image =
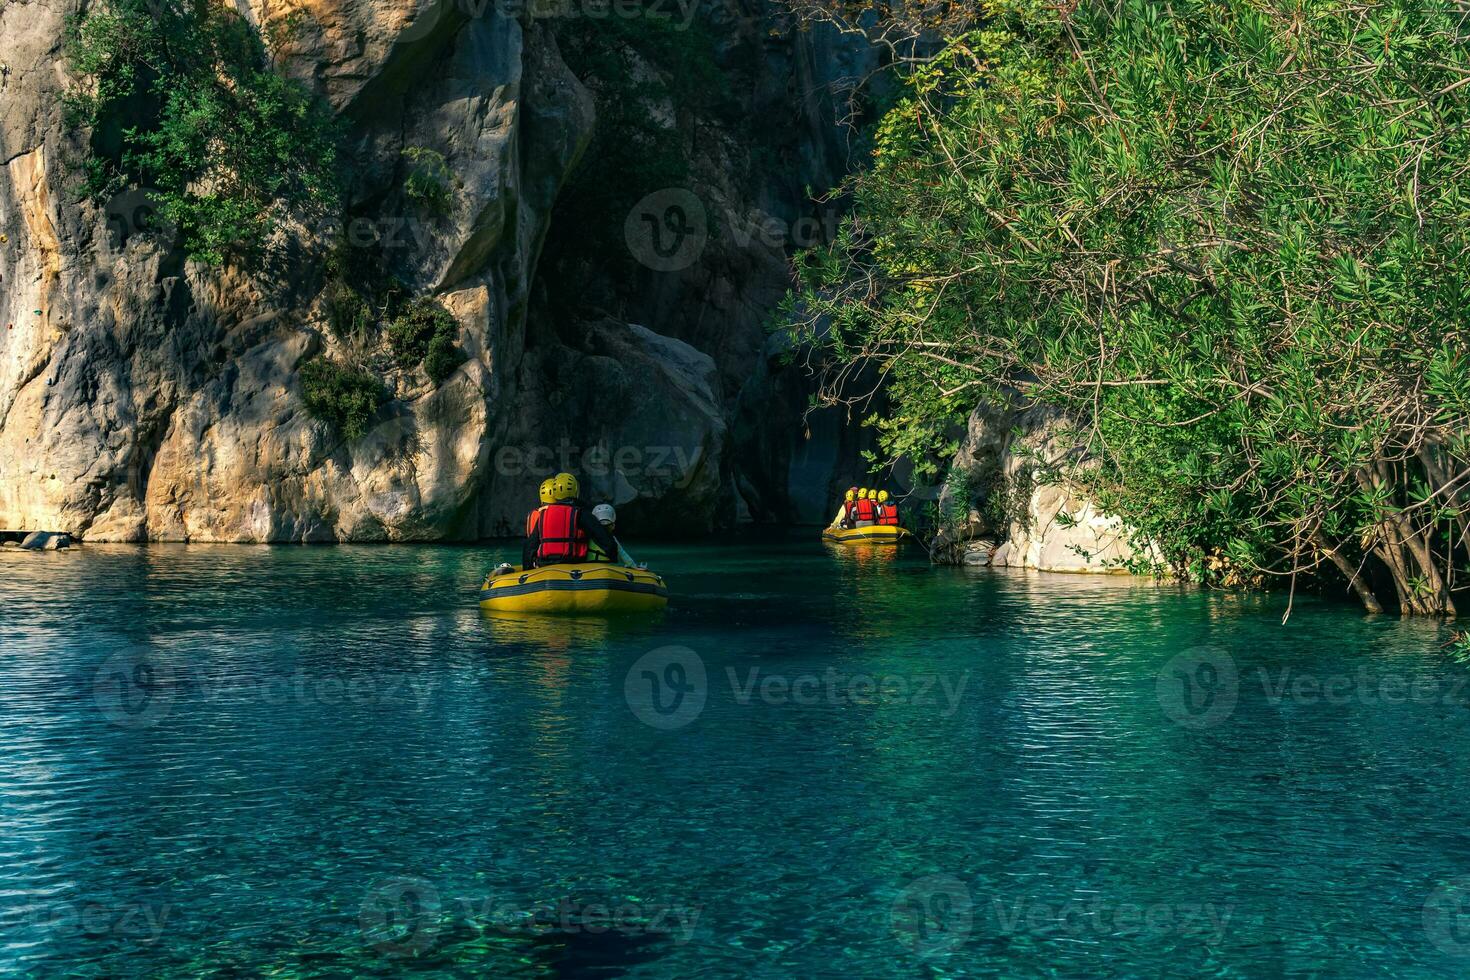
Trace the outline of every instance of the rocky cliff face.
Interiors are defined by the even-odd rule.
[[[418,370],[388,370],[384,377],[392,396],[354,439],[305,411],[300,366],[310,358],[346,359],[364,352],[329,329],[322,268],[333,229],[295,228],[277,237],[266,269],[210,268],[185,258],[169,237],[137,226],[147,191],[135,189],[101,204],[85,199],[75,178],[82,146],[63,118],[60,99],[69,82],[60,39],[76,0],[33,0],[0,7],[0,235],[0,527],[64,529],[90,540],[297,541],[466,539],[515,531],[540,477],[565,464],[588,475],[591,492],[621,505],[627,526],[700,531],[733,517],[739,479],[729,431],[737,400],[752,378],[764,385],[764,320],[783,287],[792,234],[730,234],[674,272],[644,267],[613,315],[558,320],[546,293],[583,290],[586,283],[551,280],[539,263],[562,190],[598,125],[595,97],[563,59],[553,25],[500,5],[394,0],[251,0],[238,8],[255,25],[291,18],[296,29],[271,52],[279,69],[315,90],[342,122],[350,168],[345,217],[349,240],[362,229],[399,283],[438,300],[454,315],[465,362],[440,384]],[[840,173],[830,109],[797,101],[792,140],[803,163],[776,182],[722,176],[722,164],[748,151],[732,133],[708,128],[693,185],[725,214],[794,227],[805,179],[827,187]],[[842,59],[808,39],[786,40],[760,66],[750,109],[823,86],[812,77],[843,72]],[[444,213],[426,217],[404,195],[404,160],[411,148],[440,155],[455,178]],[[727,48],[765,49],[760,10],[733,5],[710,12]]]

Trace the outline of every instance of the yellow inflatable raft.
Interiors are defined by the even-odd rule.
[[[517,566],[498,575],[492,572],[485,580],[480,593],[480,605],[484,610],[514,612],[590,614],[653,611],[667,606],[668,594],[664,580],[655,572],[602,563],[553,564],[524,571]]]
[[[822,536],[825,541],[837,543],[872,542],[881,543],[896,543],[911,535],[906,529],[896,526],[878,525],[874,526],[849,528],[829,527],[824,530]]]

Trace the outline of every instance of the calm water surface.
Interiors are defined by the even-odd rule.
[[[757,545],[634,549],[668,576],[676,599],[661,619],[617,623],[486,619],[473,601],[478,578],[510,548],[94,546],[59,554],[0,554],[0,974],[11,976],[349,975],[731,977],[1465,975],[1470,969],[1470,674],[1439,651],[1444,629],[1308,601],[1281,627],[1281,600],[1197,593],[1114,579],[937,569],[918,558],[832,552],[802,537]]]

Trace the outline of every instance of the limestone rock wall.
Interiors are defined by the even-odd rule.
[[[0,528],[62,530],[92,541],[176,540],[207,541],[465,540],[515,532],[548,462],[542,447],[594,454],[588,493],[617,502],[629,532],[699,533],[741,517],[820,521],[832,486],[856,471],[859,447],[838,419],[805,429],[802,381],[777,369],[765,348],[770,312],[788,287],[788,257],[829,230],[811,219],[807,190],[834,186],[852,163],[840,80],[869,72],[875,55],[832,33],[772,33],[768,0],[700,0],[699,22],[716,36],[721,64],[740,65],[735,118],[670,121],[670,137],[693,147],[692,185],[720,232],[690,264],[602,286],[618,310],[577,324],[538,322],[536,293],[590,291],[598,270],[557,281],[540,264],[559,196],[598,124],[595,100],[558,50],[556,25],[521,6],[438,0],[239,0],[234,6],[270,40],[276,69],[313,89],[341,120],[348,232],[365,225],[398,281],[452,311],[466,362],[437,386],[420,370],[386,371],[391,396],[362,437],[350,440],[304,410],[301,365],[318,356],[345,363],[361,353],[328,329],[323,263],[343,225],[283,231],[264,270],[202,267],[136,219],[150,206],[146,188],[97,204],[79,189],[86,137],[64,123],[61,97],[71,83],[62,49],[66,18],[94,0],[9,0],[0,11],[0,254]],[[421,148],[443,157],[455,179],[447,213],[426,217],[404,198],[405,154]],[[624,454],[598,466],[596,450]]]
[[[960,564],[1026,568],[1059,572],[1124,572],[1137,547],[1132,530],[1069,486],[1064,475],[1087,462],[1076,427],[1055,410],[1039,405],[1027,405],[1019,399],[983,402],[971,412],[961,446],[951,465],[951,476],[939,498],[939,512],[951,516],[930,545],[935,560]]]
[[[393,395],[362,438],[348,440],[304,411],[299,369],[310,357],[340,355],[342,342],[324,327],[321,261],[328,230],[296,228],[264,273],[205,267],[186,259],[164,236],[140,233],[132,219],[146,191],[99,205],[83,198],[76,177],[82,142],[62,121],[61,97],[69,83],[60,44],[77,0],[13,0],[0,8],[0,60],[9,70],[0,93],[0,517],[0,527],[61,529],[91,540],[291,541],[468,539],[517,529],[540,473],[508,464],[505,453],[568,445],[638,452],[637,462],[592,473],[588,492],[620,504],[630,523],[694,533],[730,519],[733,503],[728,419],[764,336],[764,311],[780,295],[786,242],[743,244],[689,274],[710,301],[697,317],[677,285],[656,283],[643,290],[652,329],[609,318],[564,343],[549,334],[528,340],[530,294],[557,195],[597,124],[593,101],[562,60],[551,27],[501,5],[422,0],[241,0],[241,14],[263,27],[292,16],[298,26],[272,54],[280,70],[312,87],[342,119],[350,168],[347,214],[388,238],[393,272],[414,291],[435,296],[455,315],[466,361],[443,385],[405,374],[388,379]],[[402,198],[402,159],[410,146],[441,153],[457,179],[448,214],[427,221]],[[733,22],[756,37],[759,11],[746,11]]]

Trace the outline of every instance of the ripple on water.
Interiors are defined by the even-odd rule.
[[[930,568],[917,554],[845,552],[802,540],[697,549],[639,548],[675,593],[668,613],[650,620],[545,620],[481,615],[472,598],[482,572],[509,552],[447,548],[87,547],[55,555],[0,555],[0,678],[0,975],[304,975],[599,976],[1462,975],[1453,906],[1470,863],[1463,813],[1470,728],[1464,672],[1437,653],[1441,630],[1306,600],[1283,628],[1278,598],[1205,594],[1122,579]],[[1399,679],[1421,694],[1383,698],[1379,687]],[[661,715],[639,689],[658,681]],[[1345,680],[1346,697],[1310,694]]]

